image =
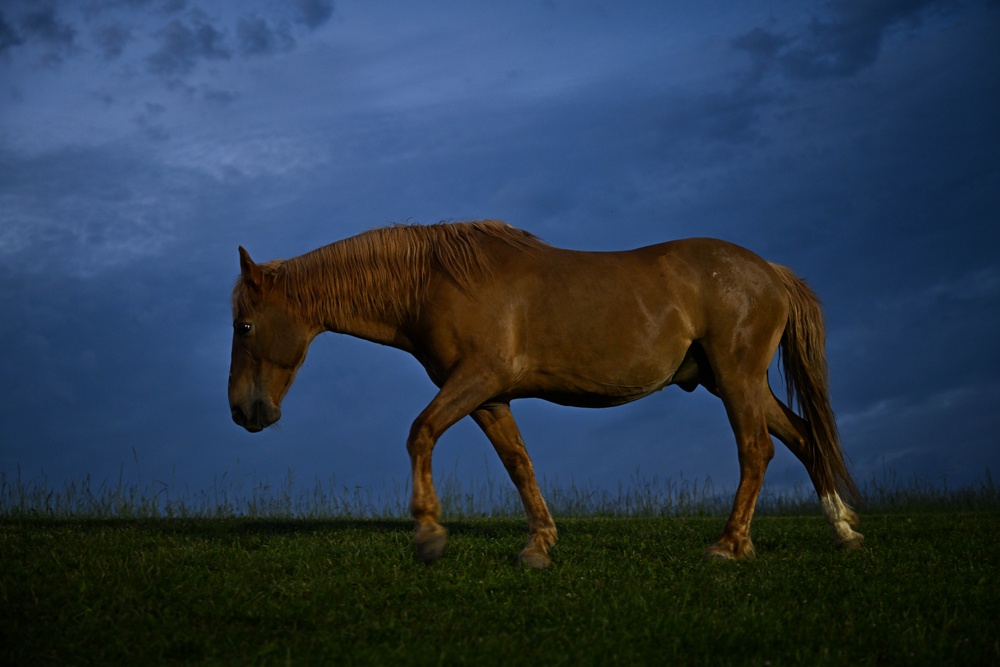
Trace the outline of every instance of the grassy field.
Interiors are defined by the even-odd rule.
[[[1000,551],[996,548],[1000,517],[995,486],[940,496],[930,505],[920,493],[864,513],[865,550],[855,553],[835,552],[829,530],[818,513],[775,512],[755,520],[756,560],[736,563],[703,563],[700,556],[724,522],[717,516],[557,516],[561,536],[550,571],[519,570],[514,560],[526,537],[523,519],[475,517],[450,520],[452,540],[445,558],[430,568],[414,561],[409,520],[380,518],[162,517],[35,516],[7,503],[0,519],[0,664],[350,664],[597,665],[1000,664]]]

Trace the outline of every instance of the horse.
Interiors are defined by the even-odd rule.
[[[448,533],[440,522],[441,506],[432,480],[431,457],[436,440],[453,424],[470,415],[491,442],[524,503],[530,538],[517,560],[528,569],[549,567],[557,529],[537,483],[533,465],[509,406],[513,399],[538,398],[567,406],[606,407],[637,400],[674,384],[689,392],[700,385],[722,400],[736,440],[740,474],[731,512],[720,536],[704,553],[708,560],[735,560],[755,555],[749,528],[768,464],[774,454],[773,435],[805,466],[839,548],[859,549],[858,516],[847,503],[859,495],[845,462],[829,397],[824,324],[819,298],[794,272],[727,241],[704,238],[677,240],[626,251],[591,252],[560,249],[501,221],[483,221],[379,227],[292,258],[258,264],[239,246],[240,272],[232,292],[233,336],[228,392],[232,420],[247,431],[258,432],[280,420],[281,404],[315,336],[330,330],[407,351],[419,361],[439,391],[413,422],[406,441],[412,476],[410,511],[415,522],[414,543],[417,558],[430,565],[444,555]],[[787,392],[787,404],[776,398],[769,384],[768,369],[779,348]]]

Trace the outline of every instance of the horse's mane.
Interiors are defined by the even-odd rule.
[[[296,302],[305,317],[311,319],[324,318],[331,304],[342,316],[351,313],[392,313],[398,316],[414,315],[418,310],[423,292],[433,272],[442,272],[461,288],[468,288],[478,279],[491,274],[490,257],[485,242],[494,239],[524,250],[544,247],[545,243],[529,233],[498,221],[489,220],[474,222],[396,225],[374,229],[284,261],[273,263],[270,269],[283,284],[286,297]],[[238,302],[239,283],[234,294],[234,303]]]

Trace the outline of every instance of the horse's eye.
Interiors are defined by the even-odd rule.
[[[245,336],[249,334],[252,328],[252,324],[245,322],[236,322],[234,326],[236,333],[241,336]]]

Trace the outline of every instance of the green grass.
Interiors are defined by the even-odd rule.
[[[269,506],[259,494],[261,516],[214,516],[211,510],[167,517],[140,493],[110,486],[88,501],[105,515],[30,511],[29,501],[42,487],[4,486],[0,533],[0,664],[338,664],[606,665],[999,664],[1000,554],[996,548],[1000,514],[997,490],[990,481],[978,488],[946,491],[909,486],[909,494],[882,492],[884,504],[863,514],[866,549],[856,553],[835,552],[827,526],[817,511],[804,515],[786,502],[754,520],[757,559],[738,563],[703,563],[700,555],[720,531],[724,518],[706,514],[659,516],[652,509],[652,490],[628,491],[638,511],[628,518],[608,504],[604,516],[556,517],[561,531],[553,568],[541,572],[521,570],[514,561],[527,536],[523,518],[465,516],[448,522],[452,539],[444,559],[428,568],[413,559],[410,522],[403,518],[280,518],[300,502],[285,492]],[[455,517],[468,502],[456,486],[448,497]],[[566,497],[594,501],[592,492],[570,491]],[[297,510],[323,513],[303,500]]]
[[[446,558],[429,568],[413,560],[409,521],[363,520],[339,521],[206,519],[84,520],[16,519],[0,522],[0,559],[4,563],[0,591],[0,662],[7,664],[153,664],[176,663],[251,664],[669,664],[996,664],[1000,659],[996,626],[1000,570],[996,547],[997,513],[896,514],[867,517],[868,549],[859,553],[836,553],[824,522],[817,517],[761,517],[755,525],[759,558],[743,563],[702,563],[699,555],[720,528],[719,518],[564,519],[554,567],[545,572],[523,571],[513,562],[525,536],[522,523],[511,519],[478,519],[452,523],[452,541]]]

